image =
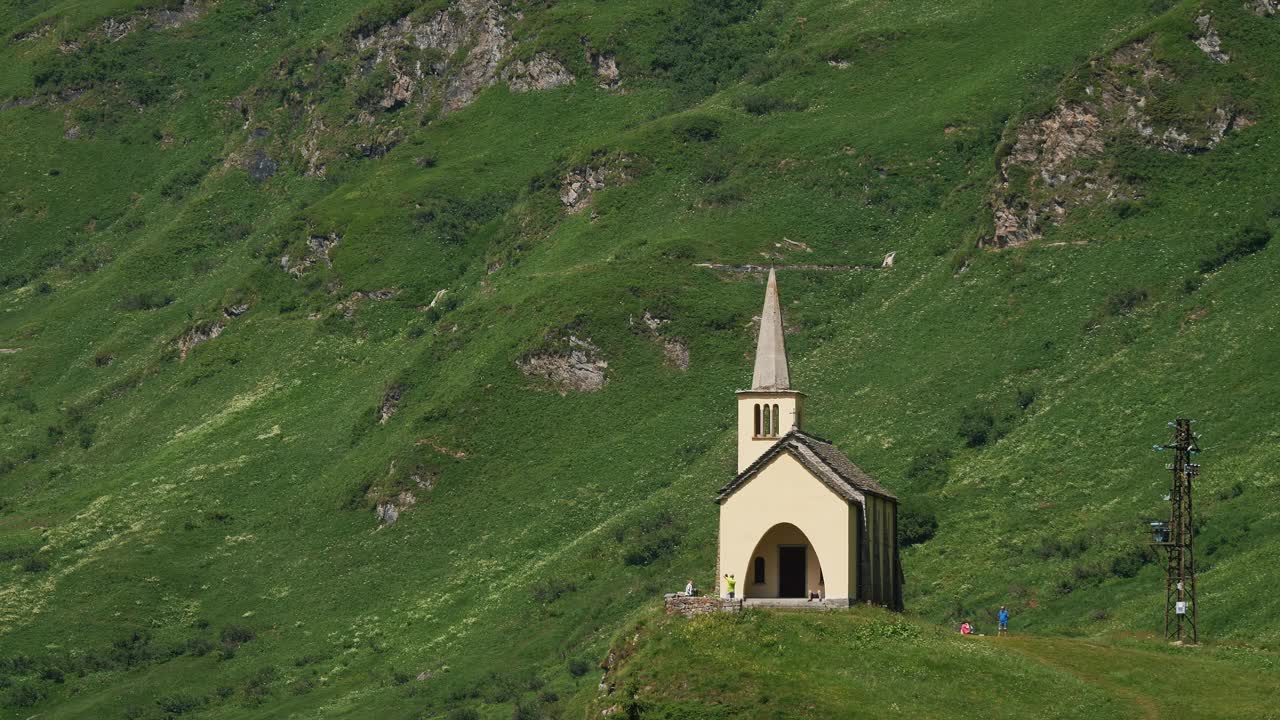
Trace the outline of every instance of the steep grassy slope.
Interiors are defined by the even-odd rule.
[[[1280,20],[1231,3],[1073,3],[1032,9],[968,2],[518,4],[220,2],[189,7],[121,2],[1,5],[0,92],[0,254],[0,492],[0,639],[6,712],[67,717],[435,716],[472,705],[498,716],[531,701],[549,715],[594,678],[594,666],[624,619],[690,574],[711,584],[715,489],[732,473],[732,391],[746,382],[760,277],[699,264],[778,264],[796,384],[812,396],[809,429],[833,439],[939,529],[905,554],[909,608],[941,620],[1010,603],[1026,629],[1082,632],[1153,627],[1159,571],[1141,549],[1138,520],[1161,512],[1162,460],[1147,450],[1176,413],[1201,419],[1204,473],[1200,494],[1204,634],[1267,645],[1280,634],[1269,565],[1280,538],[1275,508],[1276,254],[1265,242],[1276,226]],[[1070,179],[1048,191],[1018,142],[1065,103],[1088,103],[1096,67],[1113,83],[1142,84],[1157,139],[1174,126],[1193,140],[1162,148],[1111,106],[1054,171]],[[996,251],[994,208],[1033,209],[1057,192],[1067,210],[1024,244]],[[563,388],[535,371],[572,361],[574,351],[607,382],[595,393]],[[416,27],[446,27],[454,45],[421,48],[401,38],[404,16]],[[1230,62],[1218,64],[1192,42],[1207,11]],[[566,181],[589,175],[603,184],[577,213]],[[1141,40],[1149,65],[1105,61]],[[1243,119],[1207,146],[1219,108]],[[499,47],[495,65],[471,65],[471,46]],[[576,81],[519,93],[521,83],[557,84],[547,57]]]
[[[753,718],[854,716],[858,717],[983,718],[1274,718],[1274,654],[1240,649],[1174,648],[1139,637],[1115,637],[1090,641],[1024,635],[963,637],[954,632],[861,609],[850,613],[826,614],[752,612],[691,620],[647,617],[628,629],[610,655],[618,660],[606,678],[613,692],[593,699],[590,715],[608,710],[641,717]]]

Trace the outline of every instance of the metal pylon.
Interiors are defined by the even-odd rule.
[[[1172,441],[1158,448],[1174,451],[1174,460],[1167,467],[1172,473],[1172,485],[1169,498],[1171,511],[1166,542],[1156,543],[1166,549],[1166,587],[1165,632],[1166,640],[1191,644],[1198,643],[1193,511],[1193,480],[1199,475],[1199,465],[1191,462],[1193,455],[1199,452],[1196,436],[1191,429],[1191,419],[1179,418],[1172,424],[1174,429]]]

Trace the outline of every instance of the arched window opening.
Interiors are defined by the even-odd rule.
[[[766,582],[765,575],[765,560],[763,557],[757,556],[754,561],[754,582],[758,584],[762,584]]]
[[[761,435],[762,429],[761,405],[757,403],[754,407],[754,434],[757,438]]]
[[[773,406],[773,421],[772,436],[777,437],[780,433],[780,419],[779,406],[775,403]]]
[[[762,436],[766,437],[771,435],[771,417],[770,408],[767,404],[763,406],[763,431]]]

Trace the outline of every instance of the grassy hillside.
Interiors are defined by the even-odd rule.
[[[1026,635],[962,637],[953,631],[861,609],[847,613],[747,612],[738,616],[705,616],[693,620],[646,617],[625,633],[610,655],[617,660],[606,679],[613,692],[594,698],[590,715],[607,710],[627,716],[666,718],[890,717],[951,718],[1274,718],[1274,654],[1235,648],[1173,648],[1140,636],[1117,636],[1089,641]]]
[[[1280,196],[1272,170],[1280,151],[1280,21],[1269,3],[1089,1],[1040,7],[976,2],[586,2],[135,2],[0,3],[0,447],[0,696],[12,717],[424,717],[574,712],[619,626],[687,576],[712,584],[716,489],[733,473],[733,391],[747,382],[761,275],[706,266],[778,265],[795,384],[810,394],[807,429],[832,439],[900,496],[923,528],[903,557],[910,611],[943,622],[1011,605],[1025,630],[1079,634],[1155,628],[1161,571],[1142,544],[1139,521],[1163,513],[1164,459],[1148,450],[1176,414],[1199,418],[1204,472],[1198,491],[1203,635],[1263,647],[1280,640],[1270,564],[1280,544],[1273,419],[1280,347],[1274,336]]]

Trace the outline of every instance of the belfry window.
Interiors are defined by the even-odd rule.
[[[775,403],[773,406],[773,423],[771,436],[776,437],[780,434],[780,419],[779,406]]]
[[[757,437],[761,436],[762,426],[761,406],[758,403],[754,405],[754,435]]]
[[[763,407],[763,424],[761,436],[766,437],[771,435],[771,414],[769,405],[766,403]]]
[[[757,556],[754,561],[754,582],[758,584],[762,584],[766,582],[765,577],[765,560],[763,557]]]

